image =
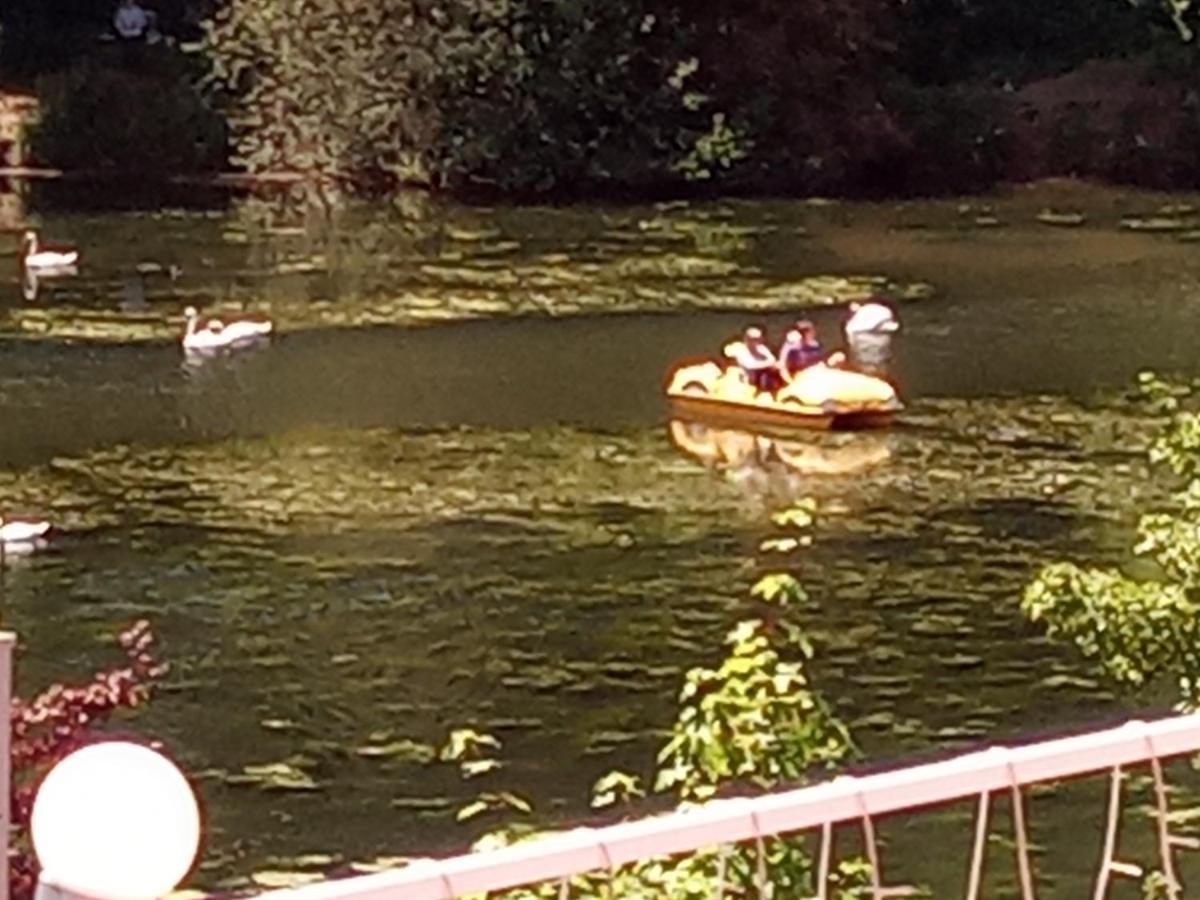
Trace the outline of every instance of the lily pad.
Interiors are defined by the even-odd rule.
[[[1039,686],[1054,689],[1069,687],[1087,689],[1096,688],[1100,686],[1095,680],[1068,674],[1055,674],[1042,679],[1038,682]]]
[[[436,758],[437,752],[432,746],[406,739],[401,739],[384,744],[371,744],[358,747],[354,751],[359,757],[380,759],[385,758],[424,764],[431,762]]]
[[[1141,232],[1185,232],[1194,227],[1194,223],[1183,219],[1161,216],[1140,218],[1136,217],[1128,217],[1121,220],[1120,229]]]
[[[413,858],[396,856],[378,857],[369,861],[356,861],[349,864],[349,868],[357,873],[368,874],[392,870],[406,866],[415,861]]]
[[[245,766],[241,774],[232,774],[225,777],[224,782],[229,785],[252,785],[266,791],[314,791],[320,789],[320,785],[308,774],[295,766],[285,762]]]
[[[950,668],[963,669],[974,668],[983,665],[984,661],[982,657],[974,655],[958,653],[950,656],[937,658],[937,662],[942,665]]]
[[[308,853],[292,857],[273,857],[267,860],[268,864],[280,867],[284,870],[326,868],[333,865],[339,861],[339,857],[326,853]]]
[[[390,804],[393,808],[420,811],[442,811],[451,809],[452,801],[447,797],[399,797],[393,799]]]
[[[494,240],[500,237],[500,230],[492,228],[472,229],[461,227],[450,226],[445,229],[446,236],[455,241],[473,243]]]
[[[289,871],[263,871],[254,873],[250,877],[254,884],[267,889],[278,889],[295,887],[324,880],[324,876],[320,873]]]
[[[263,719],[260,723],[263,728],[273,731],[286,731],[295,730],[298,726],[296,722],[286,719]]]
[[[1037,213],[1036,221],[1049,225],[1063,227],[1075,227],[1083,225],[1086,221],[1084,214],[1076,212],[1062,212],[1047,209]]]

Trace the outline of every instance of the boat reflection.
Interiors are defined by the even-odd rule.
[[[735,429],[719,428],[694,420],[674,419],[669,424],[670,435],[674,444],[686,454],[723,473],[732,481],[751,484],[758,492],[775,494],[801,490],[815,477],[840,476],[858,473],[883,463],[891,457],[890,436],[887,432],[838,433],[834,432],[805,432],[803,436],[778,436]]]

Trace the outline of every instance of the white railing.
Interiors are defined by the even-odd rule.
[[[844,776],[809,787],[756,797],[720,800],[686,811],[603,827],[578,829],[501,849],[442,859],[420,859],[402,869],[323,882],[259,895],[270,900],[443,900],[565,878],[587,872],[612,871],[632,861],[690,852],[819,827],[823,828],[818,877],[818,898],[825,898],[832,825],[861,821],[876,897],[905,891],[882,886],[872,817],[970,797],[980,798],[975,842],[968,883],[968,898],[979,896],[992,792],[1010,791],[1022,897],[1033,898],[1034,888],[1024,821],[1022,786],[1110,770],[1112,779],[1105,844],[1094,896],[1104,898],[1111,875],[1141,876],[1141,868],[1114,859],[1123,766],[1149,762],[1154,778],[1161,866],[1173,898],[1180,892],[1173,859],[1175,847],[1200,847],[1200,842],[1170,834],[1161,760],[1200,750],[1200,713],[1148,722],[1133,721],[1112,729],[1012,748],[996,747],[943,761],[858,777]]]

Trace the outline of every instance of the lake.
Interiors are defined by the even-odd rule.
[[[636,207],[459,208],[420,201],[351,211],[333,234],[262,201],[151,213],[29,212],[49,240],[77,242],[84,254],[79,276],[23,285],[13,257],[0,265],[0,510],[46,513],[61,530],[50,551],[14,564],[0,578],[4,615],[21,640],[18,685],[25,691],[117,660],[110,639],[134,618],[149,618],[173,669],[153,703],[111,726],[161,738],[197,779],[208,810],[209,840],[198,886],[239,887],[253,871],[302,868],[305,854],[329,855],[320,865],[459,849],[496,821],[456,823],[455,811],[484,789],[511,789],[530,799],[543,823],[590,821],[589,786],[614,766],[650,774],[686,670],[720,661],[724,633],[753,610],[748,591],[759,575],[789,565],[813,598],[797,615],[814,641],[813,682],[847,724],[871,766],[1170,709],[1171,691],[1120,692],[1071,646],[1051,642],[1017,608],[1021,590],[1044,562],[1127,563],[1137,512],[1164,493],[1143,455],[1154,422],[1130,395],[1141,367],[1199,375],[1193,340],[1200,326],[1200,261],[1180,234],[1123,230],[1121,220],[1194,199],[1054,183],[981,198],[878,204],[759,201]],[[836,347],[846,299],[876,289],[894,296],[902,323],[890,367],[908,408],[886,432],[798,436],[774,455],[738,455],[740,436],[671,422],[661,383],[677,360],[711,354],[750,320],[777,334],[802,311]],[[1100,794],[1066,792],[1033,815],[1046,896],[1079,896],[1099,848]],[[269,348],[186,365],[177,343],[185,304],[267,311],[281,330]],[[939,896],[962,888],[965,853],[943,861],[919,851],[930,830],[970,842],[959,812],[886,827],[888,872],[928,882]],[[472,782],[426,758],[452,728],[467,726],[499,736],[504,769]],[[769,516],[808,495],[820,504],[814,545],[785,560],[759,546],[777,531]],[[1085,212],[1078,228],[1044,224],[1043,209]],[[253,775],[268,763],[298,774],[290,785]],[[1086,843],[1074,831],[1080,815],[1098,823]],[[1012,890],[1007,860],[995,875]]]

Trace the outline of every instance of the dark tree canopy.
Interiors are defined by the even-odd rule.
[[[671,0],[211,0],[205,47],[185,63],[146,62],[137,52],[114,54],[96,37],[108,24],[116,0],[9,0],[0,9],[0,79],[38,87],[64,140],[45,138],[37,144],[52,162],[79,167],[90,145],[120,161],[119,140],[67,140],[93,127],[85,112],[111,96],[115,106],[159,83],[172,98],[158,110],[189,124],[157,129],[160,141],[187,134],[161,158],[186,169],[212,166],[215,126],[189,110],[198,102],[225,120],[230,138],[229,164],[252,171],[299,171],[325,182],[375,190],[406,181],[466,194],[577,196],[705,191],[872,194],[972,190],[1002,180],[1068,173],[1184,187],[1200,182],[1200,165],[1192,159],[1200,121],[1194,89],[1196,49],[1184,40],[1200,13],[1188,0],[716,0],[700,4]],[[161,15],[169,37],[176,37],[200,0],[143,0]],[[1097,84],[1113,84],[1113,97],[1098,106],[1090,98]]]

